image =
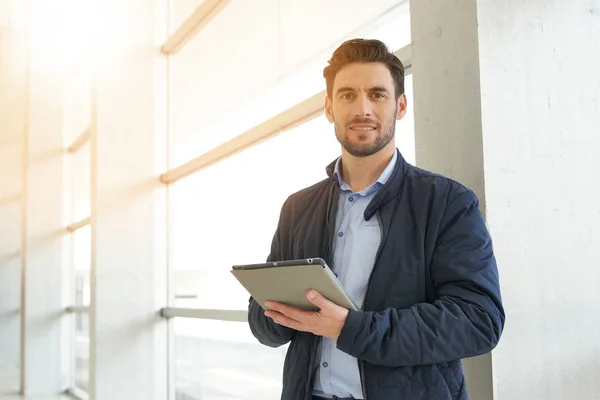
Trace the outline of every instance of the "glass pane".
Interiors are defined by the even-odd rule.
[[[90,226],[86,226],[72,233],[72,251],[73,256],[72,260],[73,276],[73,299],[72,304],[76,306],[90,306],[90,278],[91,256],[91,230]],[[82,313],[73,314],[74,332],[73,338],[74,342],[73,346],[74,352],[74,386],[87,392],[89,383],[89,315]]]
[[[64,128],[64,136],[66,147],[70,146],[89,126],[91,118],[91,75],[89,69],[79,63],[73,66],[69,71],[69,78],[66,82],[65,87]],[[89,42],[84,44],[89,46]],[[67,52],[68,55],[73,52]],[[81,34],[80,30],[77,35]]]
[[[321,68],[325,67],[326,61],[338,45],[344,40],[359,37],[383,40],[392,50],[396,50],[410,43],[410,19],[408,2],[403,0],[379,0],[372,2],[366,8],[364,0],[308,0],[296,1],[280,0],[281,63],[284,74],[296,69],[310,60],[318,60]],[[310,21],[310,29],[307,29],[307,21]]]
[[[89,225],[79,229],[72,234],[73,254],[74,291],[74,305],[79,306],[89,306],[90,302],[90,278],[91,256],[91,230]]]
[[[72,184],[73,201],[72,206],[72,224],[90,216],[91,210],[90,178],[91,172],[90,145],[88,142],[76,152],[71,155],[72,159],[72,175],[73,179]]]
[[[227,159],[173,185],[172,207],[173,223],[173,267],[175,271],[175,291],[177,297],[176,306],[224,309],[243,309],[247,308],[248,294],[229,272],[231,265],[264,261],[268,255],[273,234],[276,228],[282,204],[290,194],[326,177],[325,166],[338,156],[340,151],[331,127],[323,116]]]
[[[89,315],[80,313],[81,314],[74,314],[73,316],[75,324],[75,333],[74,337],[75,341],[74,345],[75,349],[74,372],[74,383],[76,387],[86,392],[89,392]]]
[[[214,122],[227,118],[245,102],[249,101],[258,93],[265,90],[274,77],[278,77],[277,58],[277,0],[262,0],[258,2],[244,1],[231,2],[185,46],[182,50],[172,57],[171,68],[173,124],[172,128],[175,147],[172,162],[176,165],[197,156],[201,147],[209,148],[220,141],[221,132],[215,133],[211,128]],[[250,15],[260,15],[260,18],[251,18]],[[196,142],[202,138],[206,143]],[[196,144],[195,148],[189,149],[192,144]]]
[[[173,324],[175,335],[176,375],[176,399],[181,400],[200,399],[204,400],[247,399],[275,399],[281,397],[283,363],[288,346],[273,349],[260,344],[252,335],[247,323],[207,320],[175,318]]]
[[[231,1],[217,17],[177,54],[173,57],[171,78],[172,84],[171,107],[173,111],[171,167],[175,167],[213,148],[309,97],[323,90],[326,86],[321,72],[333,50],[344,40],[358,36],[382,39],[393,51],[410,43],[410,30],[408,3],[395,0],[378,1],[376,7],[364,7],[363,0],[341,1],[315,2],[265,0],[260,2],[261,20],[247,17],[256,14],[256,2]],[[305,29],[306,20],[311,20],[311,29]],[[238,37],[244,33],[243,46]]]
[[[194,12],[205,0],[171,0],[171,5],[172,16],[170,26],[170,34],[174,33],[187,19],[190,15],[191,16]]]

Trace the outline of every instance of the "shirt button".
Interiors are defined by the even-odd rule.
[[[327,368],[328,367],[328,363],[327,362],[323,362],[322,366],[323,364],[323,367]]]
[[[339,232],[338,235],[340,237],[341,237],[345,234],[343,232]]]
[[[351,196],[349,199],[350,202],[353,202],[354,200],[353,196],[352,198]]]
[[[338,400],[339,398],[335,395],[331,398],[333,398],[333,400]]]

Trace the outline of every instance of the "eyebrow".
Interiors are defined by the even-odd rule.
[[[389,93],[389,90],[382,86],[375,86],[368,89],[369,92],[384,92]],[[354,88],[346,86],[337,89],[336,94],[339,94],[343,92],[354,92],[355,90]]]
[[[377,92],[388,92],[390,91],[386,88],[381,86],[377,86],[370,88],[369,91],[372,92],[376,91]]]

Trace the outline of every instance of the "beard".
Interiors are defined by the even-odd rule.
[[[395,133],[395,112],[391,119],[383,126],[379,123],[371,119],[365,118],[362,119],[356,118],[351,121],[344,127],[334,121],[335,132],[337,140],[348,153],[356,157],[368,157],[378,152],[388,145],[394,137]],[[374,141],[367,141],[370,132],[357,132],[357,139],[351,140],[347,134],[349,126],[356,123],[366,123],[376,125],[378,134]]]

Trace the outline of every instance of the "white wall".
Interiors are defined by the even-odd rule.
[[[22,256],[21,247],[23,189],[22,184],[22,160],[25,116],[25,92],[24,53],[14,33],[9,26],[0,27],[0,225],[1,229],[0,240],[0,393],[16,392],[19,388],[20,341],[21,265]]]
[[[524,399],[529,400],[598,399],[600,388],[600,264],[598,257],[600,238],[600,70],[600,2],[563,0],[554,1],[500,2],[478,1],[479,36],[484,154],[488,221],[495,239],[507,316],[506,330],[493,358],[495,400]]]

